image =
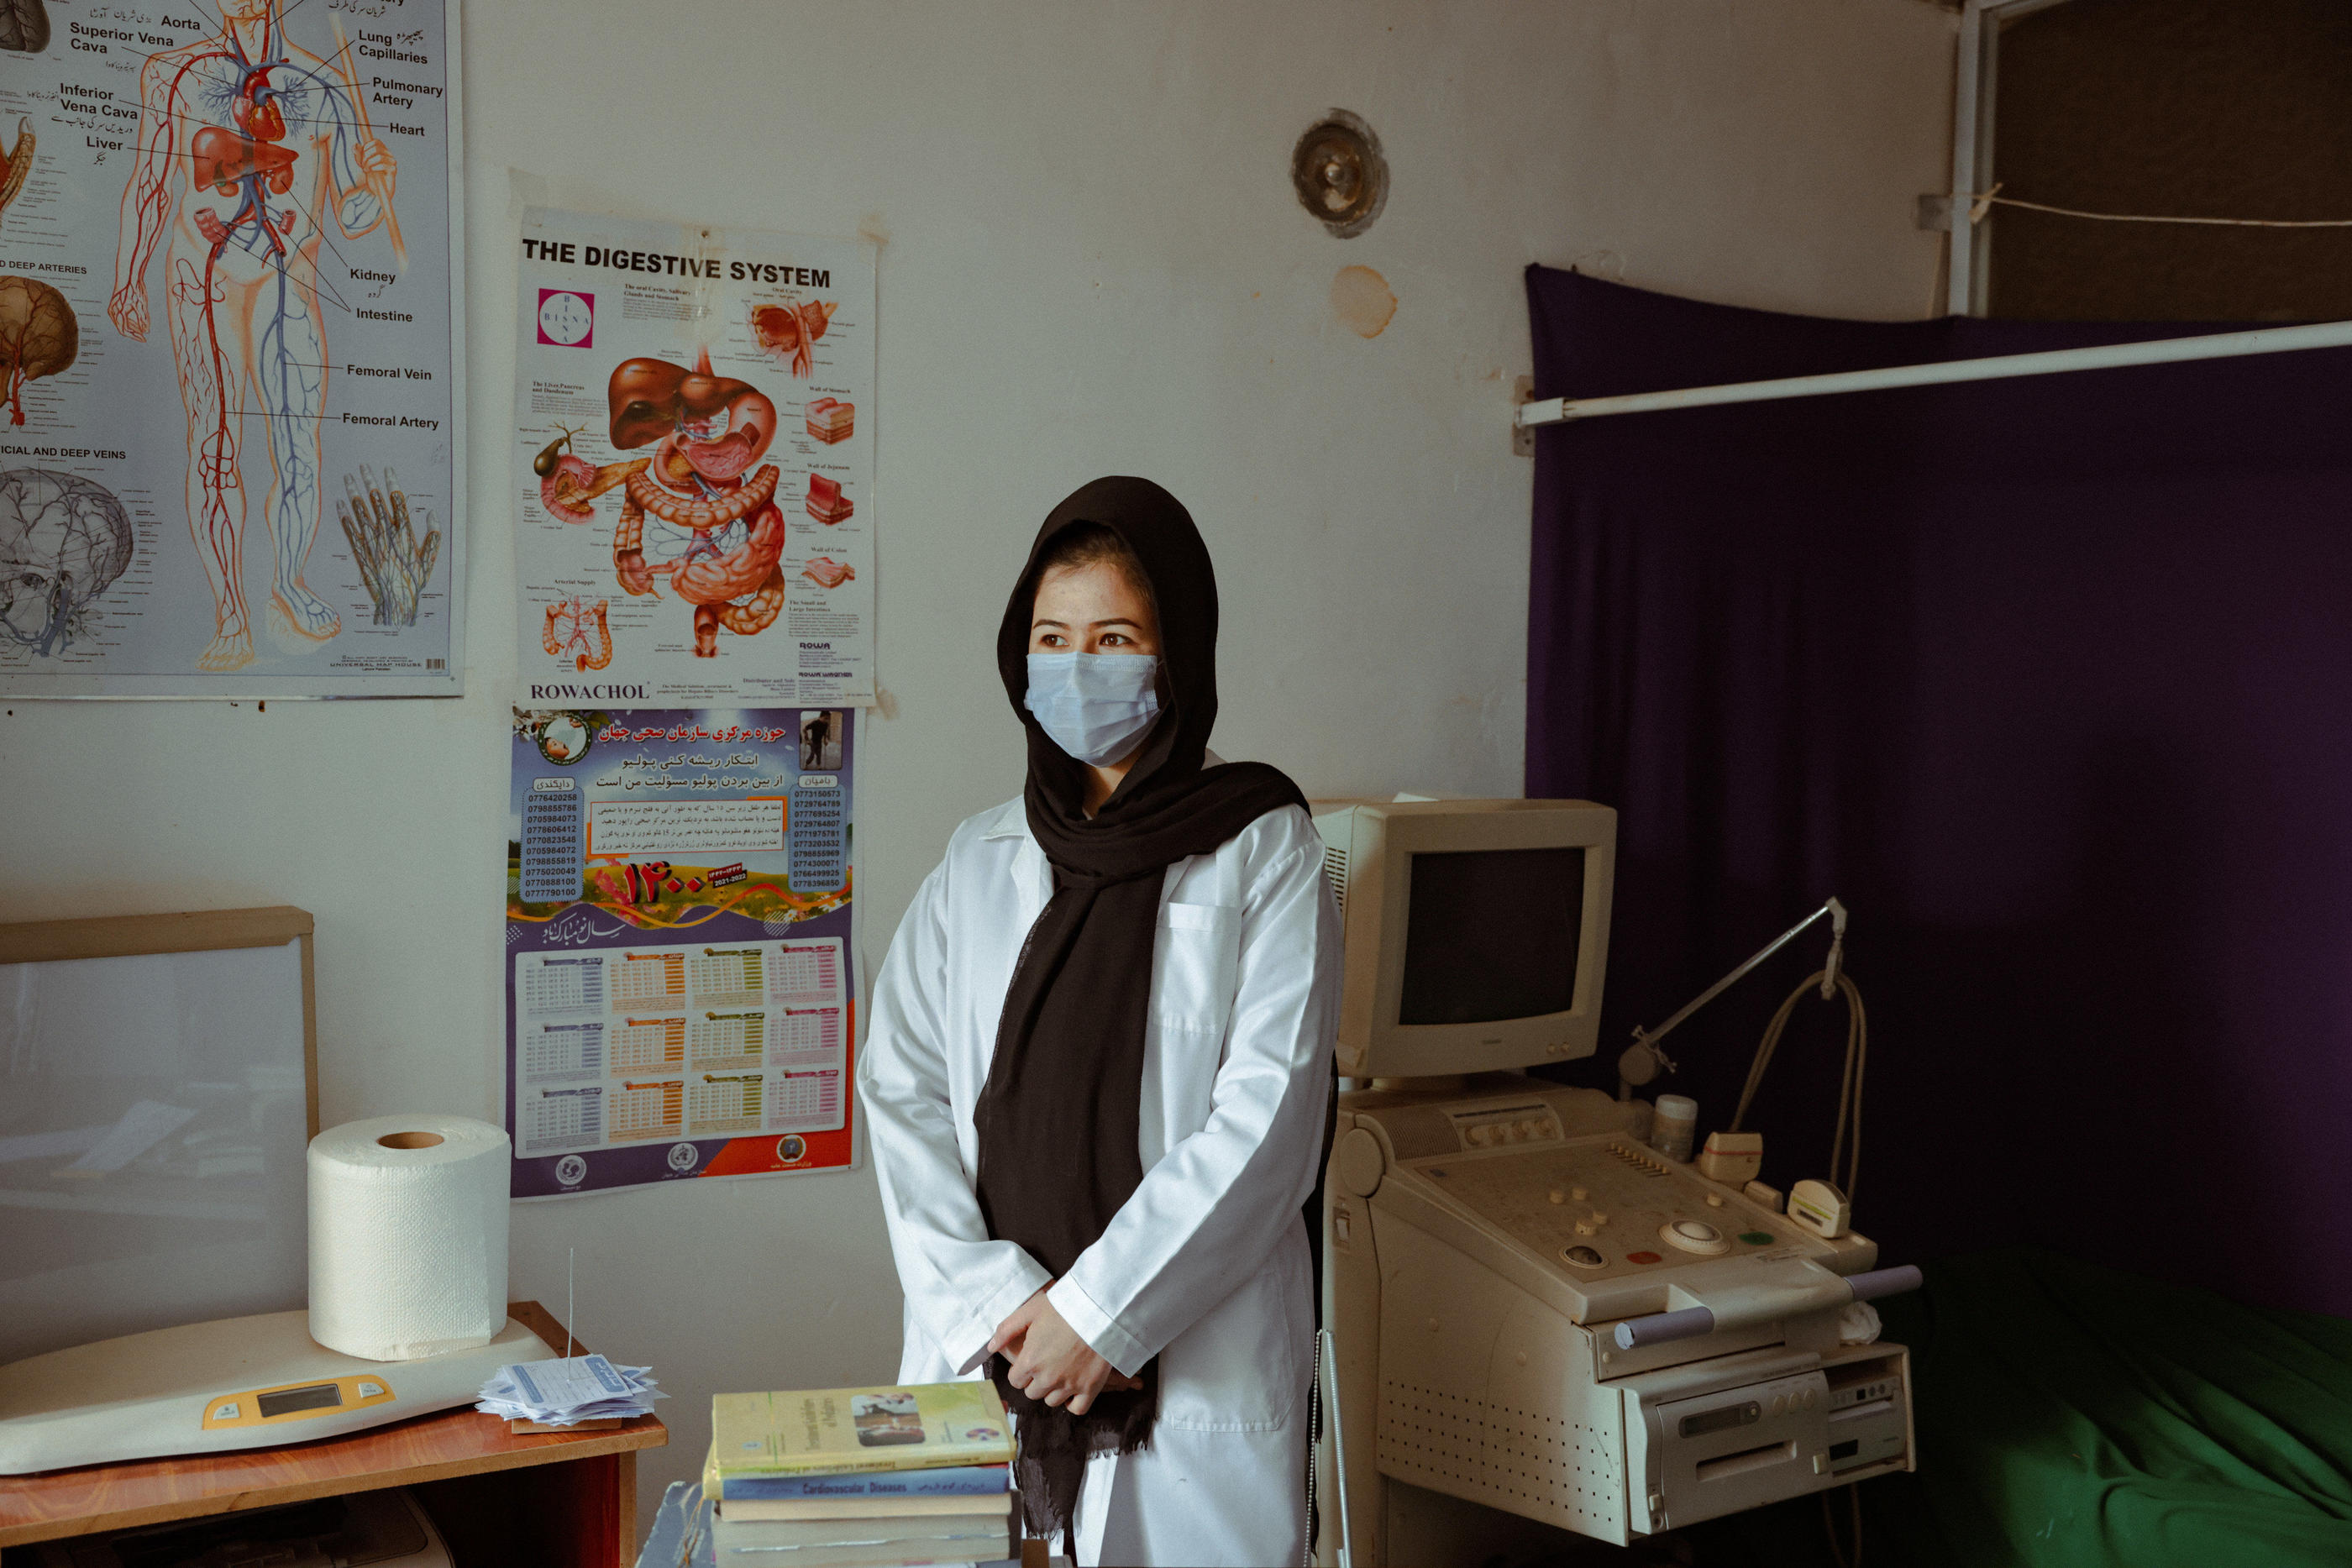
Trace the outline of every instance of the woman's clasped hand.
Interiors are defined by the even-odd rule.
[[[1007,1382],[1028,1396],[1053,1407],[1066,1406],[1075,1414],[1084,1415],[1100,1392],[1139,1389],[1138,1380],[1121,1374],[1074,1331],[1048,1300],[1049,1286],[1038,1290],[1000,1324],[988,1346],[989,1354],[1005,1354],[1013,1360]]]

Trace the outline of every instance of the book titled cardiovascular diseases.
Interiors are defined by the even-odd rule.
[[[723,1499],[1001,1494],[1013,1454],[1011,1426],[994,1387],[986,1380],[920,1385],[718,1395],[713,1397],[713,1441],[705,1491]]]

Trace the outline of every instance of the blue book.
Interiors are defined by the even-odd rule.
[[[814,1475],[735,1475],[722,1480],[720,1499],[731,1500],[959,1496],[1002,1496],[1009,1490],[1009,1466],[998,1465]]]

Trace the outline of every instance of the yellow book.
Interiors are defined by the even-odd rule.
[[[713,1399],[713,1445],[706,1479],[706,1495],[719,1496],[726,1479],[748,1475],[794,1476],[1003,1465],[1013,1458],[1011,1427],[994,1386],[985,1380],[919,1385],[716,1395]]]

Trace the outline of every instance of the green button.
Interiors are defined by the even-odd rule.
[[[1769,1233],[1759,1231],[1748,1231],[1740,1234],[1739,1239],[1746,1244],[1758,1246],[1770,1244],[1776,1239]]]

